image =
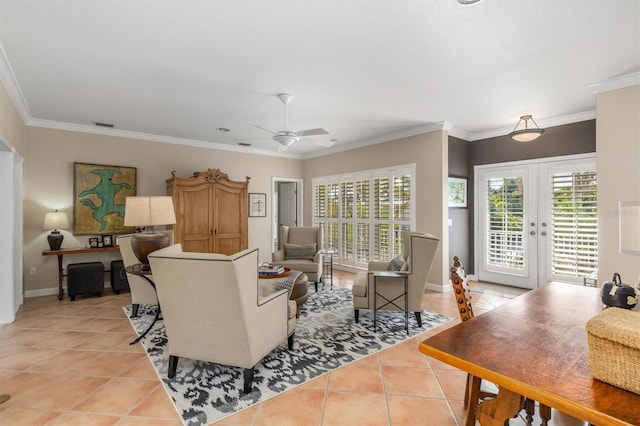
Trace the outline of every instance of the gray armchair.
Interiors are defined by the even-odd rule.
[[[414,313],[419,326],[422,326],[421,312],[423,295],[439,243],[439,239],[431,234],[406,231],[403,234],[403,257],[406,266],[402,268],[402,272],[408,275],[408,310]],[[390,262],[370,261],[368,267],[368,271],[362,271],[356,274],[352,290],[355,319],[358,323],[360,309],[374,309],[373,286],[373,271],[387,271]],[[387,300],[391,300],[404,292],[404,286],[402,280],[390,278],[378,278],[378,293],[382,294]],[[382,309],[398,309],[392,305],[388,305]],[[378,299],[378,307],[382,304]]]
[[[292,349],[296,320],[296,302],[288,300],[289,294],[287,290],[274,291],[258,286],[258,249],[246,250],[229,256],[212,253],[183,252],[180,243],[149,254],[149,260],[164,320],[167,335],[169,359],[168,378],[175,377],[179,357],[184,357],[244,368],[244,393],[250,393],[255,365],[270,352],[286,340]]]
[[[282,226],[281,231],[281,239],[282,247],[277,251],[272,254],[272,264],[277,265],[281,265],[302,272],[306,274],[310,282],[314,282],[316,293],[318,290],[318,284],[322,278],[322,270],[323,265],[321,252],[323,248],[322,241],[321,227],[296,227]]]

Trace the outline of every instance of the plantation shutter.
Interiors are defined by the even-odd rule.
[[[597,210],[596,171],[587,172],[571,172],[557,173],[551,176],[553,221],[552,226],[553,239],[552,260],[552,274],[574,277],[584,277],[597,270],[598,257],[597,236]]]
[[[521,177],[499,177],[487,179],[488,212],[487,219],[487,234],[486,263],[491,266],[522,270],[524,266],[524,211],[523,182]]]

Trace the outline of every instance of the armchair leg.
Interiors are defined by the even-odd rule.
[[[315,291],[317,294],[318,290],[318,281],[315,281],[314,283],[315,287]]]
[[[359,309],[354,309],[355,318],[355,322],[358,323],[359,319]]]
[[[421,312],[419,311],[418,311],[414,312],[414,313],[419,327],[423,327],[422,326]]]
[[[170,355],[169,357],[168,374],[168,378],[174,378],[176,374],[178,359],[180,358],[177,356]]]
[[[293,348],[294,337],[295,333],[292,333],[290,336],[289,335],[287,340],[288,344],[288,349],[290,350],[294,349]]]
[[[139,304],[133,304],[132,307],[132,312],[130,318],[133,318],[138,316]]]
[[[244,369],[244,380],[243,393],[247,394],[251,392],[254,370],[255,367],[253,367],[249,369],[248,368]]]

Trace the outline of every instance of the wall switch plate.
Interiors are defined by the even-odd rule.
[[[37,271],[36,267],[30,267],[30,275],[32,275],[32,276],[37,274]]]
[[[453,223],[452,219],[448,219],[448,226],[452,226],[453,224]]]

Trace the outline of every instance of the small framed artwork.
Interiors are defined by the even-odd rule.
[[[266,217],[266,193],[249,193],[249,217]]]
[[[467,179],[458,177],[448,177],[448,208],[467,208]]]
[[[98,246],[98,238],[96,237],[91,237],[93,238],[89,238],[89,247],[92,248],[97,248]]]
[[[113,238],[115,238],[115,246],[119,246],[119,236],[117,235]]]
[[[112,235],[103,235],[102,238],[103,246],[106,247],[110,247],[113,245],[112,242]]]

